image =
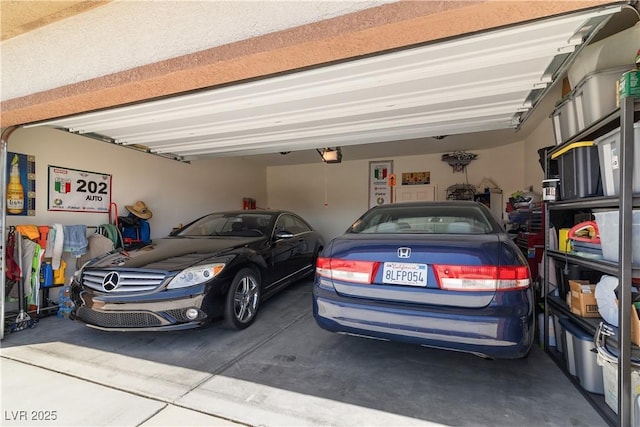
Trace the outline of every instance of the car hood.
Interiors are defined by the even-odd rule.
[[[154,239],[153,244],[143,248],[132,251],[123,251],[109,254],[93,260],[87,267],[92,268],[110,268],[114,267],[131,268],[142,268],[172,271],[181,270],[210,258],[230,253],[239,248],[258,243],[262,239],[238,237],[230,238],[219,238],[211,237],[203,238],[170,237],[159,239]]]

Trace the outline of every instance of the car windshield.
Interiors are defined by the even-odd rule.
[[[217,213],[208,215],[190,224],[176,234],[178,236],[190,237],[205,236],[224,236],[255,237],[262,236],[267,234],[272,215],[270,214],[246,213]]]
[[[471,204],[467,206],[445,206],[441,205],[427,206],[407,206],[399,207],[391,205],[387,207],[380,207],[369,211],[354,223],[346,232],[351,233],[376,234],[392,233],[397,234],[482,234],[495,232],[493,223],[479,206]]]

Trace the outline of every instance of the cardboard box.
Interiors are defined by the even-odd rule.
[[[591,284],[585,280],[569,280],[571,307],[571,312],[582,317],[587,317],[594,318],[601,317],[599,313],[597,303],[595,297],[595,284]]]
[[[638,312],[636,308],[632,306],[631,311],[631,340],[633,344],[640,346],[640,318]]]

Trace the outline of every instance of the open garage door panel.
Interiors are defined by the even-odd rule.
[[[344,146],[505,129],[518,129],[545,93],[571,62],[575,55],[621,6],[610,6],[536,21],[500,29],[325,66],[156,100],[34,123],[26,126],[51,126],[164,156],[186,161],[204,157],[250,155],[306,150],[339,145]]]

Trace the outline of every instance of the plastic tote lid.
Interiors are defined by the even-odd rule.
[[[567,153],[570,150],[582,147],[590,147],[595,145],[594,141],[582,141],[578,142],[575,142],[552,154],[551,159],[555,159],[560,156]]]

